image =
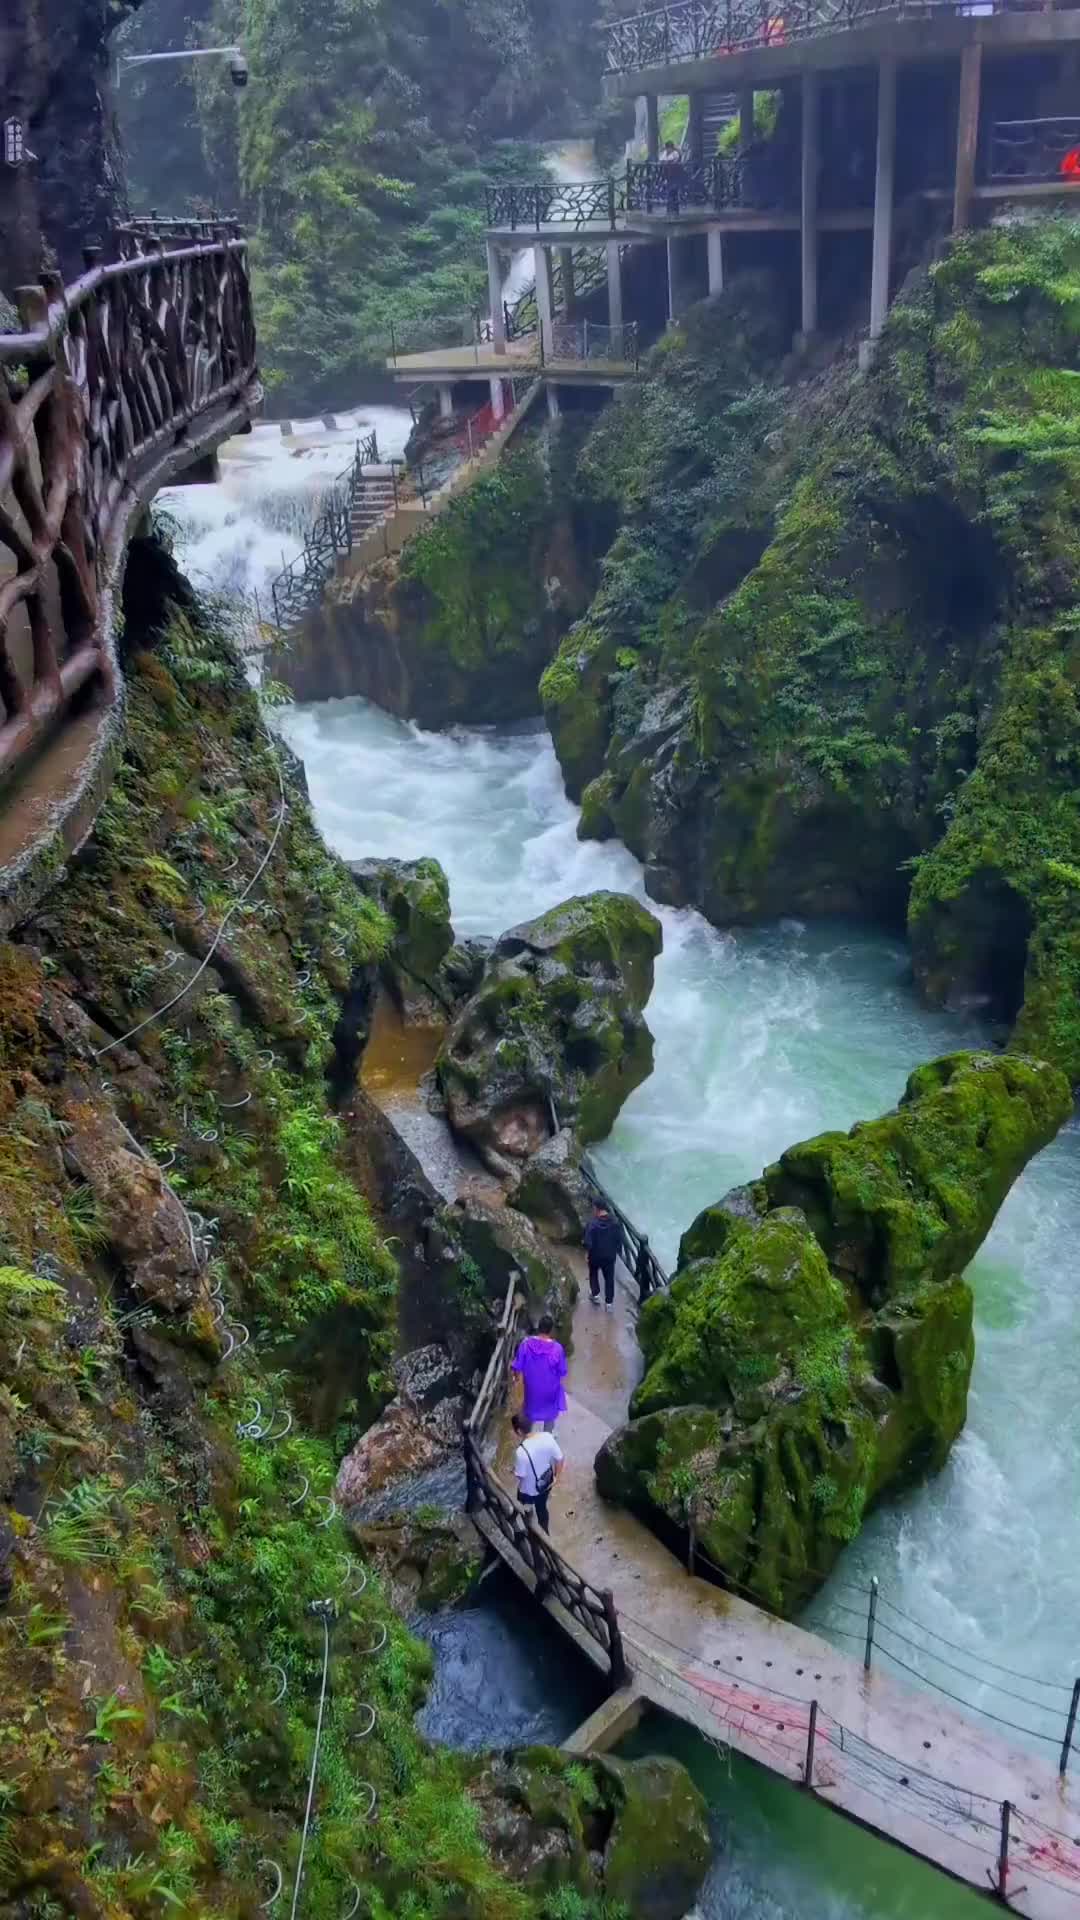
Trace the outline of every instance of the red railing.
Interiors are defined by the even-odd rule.
[[[79,695],[96,689],[106,704],[115,689],[107,598],[133,515],[157,489],[214,442],[216,429],[257,386],[255,340],[244,240],[232,222],[170,222],[161,230],[137,221],[119,234],[119,259],[102,266],[96,249],[87,250],[85,274],[67,289],[56,274],[16,293],[22,332],[0,336],[0,781],[37,751]]]

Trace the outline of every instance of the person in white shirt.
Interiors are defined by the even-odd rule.
[[[515,1414],[511,1422],[520,1443],[515,1452],[514,1469],[520,1504],[533,1510],[540,1525],[545,1531],[550,1532],[548,1504],[551,1492],[562,1469],[564,1458],[561,1448],[552,1433],[536,1429],[522,1414]]]

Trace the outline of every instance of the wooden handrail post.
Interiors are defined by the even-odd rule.
[[[610,1676],[613,1692],[624,1686],[630,1677],[613,1594],[610,1589],[604,1589],[600,1596],[608,1629],[609,1643]]]

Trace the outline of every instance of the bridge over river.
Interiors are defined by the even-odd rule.
[[[842,1653],[817,1634],[772,1616],[733,1592],[691,1575],[635,1516],[600,1501],[592,1463],[603,1440],[622,1419],[641,1368],[628,1286],[613,1315],[590,1306],[584,1285],[575,1315],[568,1409],[558,1427],[567,1462],[552,1500],[552,1540],[527,1521],[512,1497],[512,1439],[505,1416],[509,1363],[524,1326],[520,1302],[508,1292],[500,1336],[465,1437],[472,1516],[491,1547],[612,1685],[612,1697],[568,1743],[579,1751],[611,1745],[649,1707],[660,1708],[960,1881],[1033,1920],[1080,1920],[1080,1778],[1066,1769],[1077,1698],[1063,1685],[1061,1743],[1041,1734],[1041,1754],[1008,1739],[1008,1702],[1047,1684],[1013,1675],[1001,1682],[1002,1705],[985,1714],[895,1679],[881,1666],[881,1644],[865,1663],[869,1595],[851,1590],[852,1654]],[[918,1644],[915,1622],[884,1624],[889,1603],[883,1598],[875,1632],[897,1639],[896,1665]]]

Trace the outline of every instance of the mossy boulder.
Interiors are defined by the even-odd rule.
[[[571,1128],[581,1143],[605,1137],[628,1094],[651,1072],[653,1042],[642,1015],[652,989],[654,961],[661,948],[661,928],[652,913],[627,895],[601,892],[572,899],[505,934],[496,944],[479,988],[454,1021],[439,1056],[436,1069],[451,1126],[499,1173],[519,1169],[552,1133],[552,1103],[560,1124]]]
[[[448,880],[440,864],[430,857],[411,861],[388,858],[370,858],[350,863],[350,870],[361,891],[379,905],[391,921],[394,936],[380,968],[382,978],[405,1020],[426,1024],[445,1020],[454,1003],[454,988],[443,969],[454,947]]]
[[[473,1791],[487,1845],[509,1876],[525,1889],[575,1890],[590,1907],[623,1914],[627,1920],[680,1920],[691,1909],[707,1872],[711,1851],[706,1802],[679,1762],[658,1756],[629,1762],[608,1757],[572,1758],[553,1749],[536,1747],[512,1754],[488,1756],[480,1765]]]
[[[702,1212],[684,1237],[671,1290],[647,1301],[638,1320],[646,1370],[631,1403],[631,1422],[608,1439],[595,1462],[600,1493],[641,1510],[668,1536],[693,1530],[700,1549],[732,1583],[778,1611],[791,1612],[816,1589],[876,1498],[919,1473],[940,1469],[963,1425],[974,1350],[971,1292],[963,1274],[1022,1167],[1052,1138],[1071,1110],[1068,1082],[1057,1068],[1011,1055],[953,1054],[915,1070],[896,1111],[844,1133],[830,1133],[788,1149],[755,1185]]]

